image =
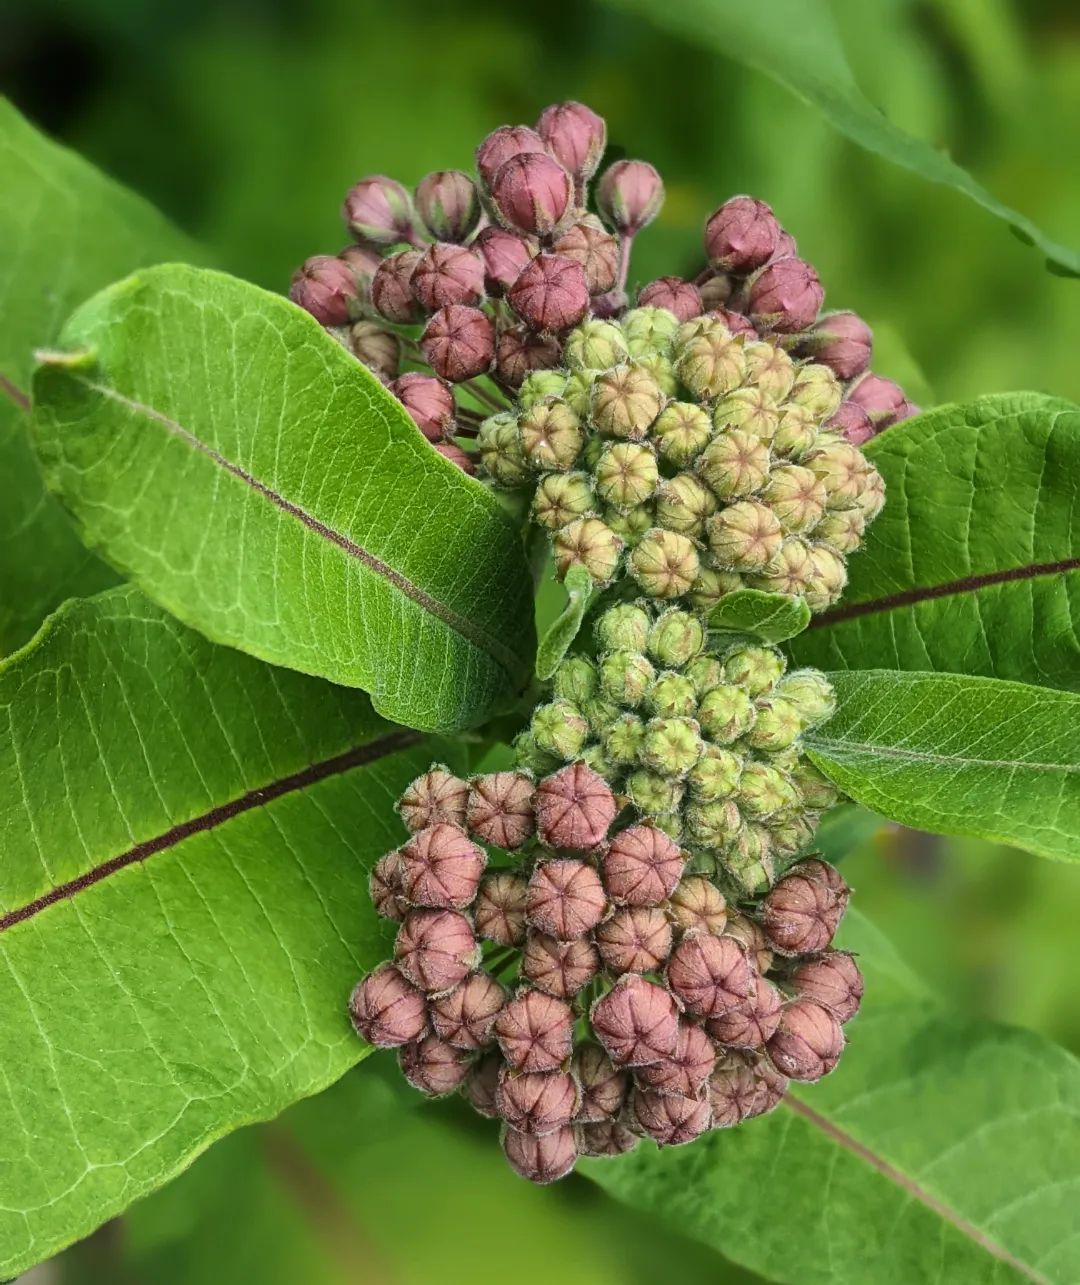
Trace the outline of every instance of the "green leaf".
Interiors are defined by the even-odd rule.
[[[1021,240],[1040,249],[1050,270],[1069,276],[1080,276],[1080,253],[1047,237],[1031,220],[1002,203],[943,152],[892,123],[862,92],[847,60],[827,0],[757,0],[752,6],[741,0],[683,0],[678,5],[661,0],[613,0],[620,7],[635,11],[692,43],[744,63],[772,78],[803,102],[820,112],[832,127],[864,149],[930,181],[956,189],[1005,222]]]
[[[35,130],[6,99],[0,98],[0,240],[5,265],[0,287],[0,655],[25,643],[47,614],[67,596],[93,593],[116,581],[116,574],[86,550],[61,506],[46,492],[28,439],[26,411],[33,349],[53,343],[66,316],[88,295],[139,266],[163,259],[202,258],[192,243],[147,204]]]
[[[574,565],[569,569],[563,582],[567,595],[567,602],[563,610],[544,635],[537,649],[536,674],[542,680],[550,679],[576,638],[594,595],[595,585],[587,570],[582,565]]]
[[[6,1036],[0,1109],[0,1277],[16,1274],[87,1232],[178,1172],[218,1136],[327,1086],[365,1053],[345,1019],[345,999],[359,975],[388,953],[387,925],[376,920],[367,891],[367,869],[404,834],[391,805],[409,779],[449,750],[380,720],[363,694],[259,663],[236,650],[214,647],[127,587],[63,606],[29,646],[0,666],[0,961],[0,1003]]]
[[[159,603],[205,635],[269,661],[370,691],[377,709],[389,718],[418,728],[450,730],[477,723],[513,697],[531,674],[534,643],[531,586],[518,531],[488,490],[430,449],[399,402],[310,316],[284,299],[220,273],[168,265],[136,275],[96,296],[73,316],[60,337],[64,354],[46,354],[35,378],[35,438],[49,484],[72,510],[85,538]]]
[[[708,623],[711,630],[752,636],[766,642],[777,643],[790,639],[805,629],[811,617],[809,608],[804,598],[752,589],[739,589],[725,596],[709,614]]]
[[[838,711],[826,725],[806,735],[806,749],[816,765],[857,802],[909,827],[940,833],[973,835],[1012,845],[1051,859],[1080,861],[1080,695],[967,675],[865,671],[829,674],[838,696]]]
[[[865,546],[850,562],[850,583],[840,605],[813,619],[807,632],[791,645],[797,661],[825,668],[936,670],[977,674],[1080,691],[1080,526],[1076,506],[1080,488],[1080,407],[1031,392],[983,397],[969,404],[945,406],[887,430],[864,448],[887,480],[887,505],[868,531]]]
[[[1028,1282],[1068,1285],[1080,1277],[1080,1243],[1074,1231],[1080,1181],[1075,1161],[1080,1141],[1080,1065],[1071,1055],[1033,1034],[942,1011],[916,994],[905,994],[905,984],[866,933],[843,942],[859,948],[868,986],[863,1012],[846,1028],[850,1044],[835,1072],[819,1084],[794,1086],[776,1112],[733,1130],[713,1132],[690,1146],[660,1150],[645,1142],[625,1160],[581,1162],[578,1167],[616,1197],[784,1285],[910,1285],[914,1282]]]

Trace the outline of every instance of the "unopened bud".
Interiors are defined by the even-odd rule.
[[[711,1019],[705,1024],[708,1035],[719,1044],[741,1049],[763,1049],[778,1028],[783,1002],[780,992],[771,982],[761,976],[755,979],[753,995],[741,1005],[716,1018]]]
[[[727,307],[712,306],[707,313],[703,315],[720,323],[735,337],[742,336],[749,341],[758,340],[758,332],[752,322],[742,313]],[[705,302],[704,291],[703,292],[703,302]]]
[[[516,736],[512,743],[515,764],[522,769],[530,772],[535,776],[541,776],[554,770],[561,764],[559,759],[537,745],[530,729],[525,729]]]
[[[610,761],[617,765],[636,764],[645,733],[645,724],[636,714],[625,714],[615,719],[603,733],[603,746],[605,754]]]
[[[792,702],[774,694],[771,698],[757,701],[757,712],[754,725],[746,734],[746,743],[753,749],[766,753],[776,753],[790,748],[798,739],[806,724],[799,710]]]
[[[485,267],[485,282],[488,292],[494,295],[501,295],[515,282],[525,267],[539,251],[539,243],[533,239],[515,234],[497,225],[492,225],[481,229],[473,243],[473,248],[481,254]]]
[[[836,931],[847,904],[849,892],[841,876],[830,866],[818,860],[808,860],[793,868],[766,896],[761,906],[762,924],[769,944],[781,953],[791,955],[821,952],[828,947]]]
[[[762,266],[775,254],[778,247],[781,229],[769,206],[751,196],[736,196],[727,201],[711,215],[706,224],[704,241],[706,254],[711,265],[726,272],[746,274]]]
[[[636,974],[625,974],[616,983],[612,990],[596,1001],[590,1012],[590,1022],[594,1033],[616,1065],[634,1067],[648,1065],[668,1057],[675,1051],[678,1037],[678,1011],[672,995],[664,988]]]
[[[709,1037],[701,1027],[686,1021],[680,1021],[676,1049],[669,1059],[639,1069],[635,1075],[639,1085],[656,1093],[698,1099],[702,1098],[710,1076],[716,1065],[716,1054]]]
[[[583,268],[590,295],[597,296],[611,290],[616,280],[619,251],[618,241],[594,215],[587,214],[560,234],[553,243],[552,248],[555,254],[576,260]]]
[[[734,801],[729,798],[705,802],[694,801],[685,809],[685,820],[695,848],[717,851],[725,849],[738,834],[742,823],[741,815]]]
[[[779,404],[787,398],[794,383],[795,367],[791,357],[781,348],[774,344],[762,341],[752,342],[745,343],[744,352],[748,382],[755,386]]]
[[[610,166],[599,179],[596,191],[597,206],[605,222],[620,234],[634,236],[657,216],[664,199],[664,186],[659,174],[654,167],[646,162],[635,160],[620,160]]]
[[[651,625],[650,615],[643,607],[628,602],[608,608],[598,619],[595,626],[595,637],[602,650],[620,650],[640,653],[645,651]]]
[[[720,936],[724,931],[728,916],[725,897],[705,874],[686,875],[672,893],[668,901],[668,912],[676,928],[683,933],[698,932]]]
[[[674,276],[664,276],[648,284],[638,292],[638,306],[663,308],[673,314],[681,323],[701,315],[703,308],[701,294],[694,284]]]
[[[563,354],[567,365],[574,371],[603,371],[626,361],[628,353],[620,328],[613,323],[594,319],[586,319],[567,336]]]
[[[718,746],[730,745],[746,734],[753,725],[756,714],[750,695],[742,686],[728,683],[712,688],[701,698],[697,717],[703,734]]]
[[[746,816],[755,819],[767,818],[796,807],[798,803],[798,796],[790,780],[782,770],[767,762],[750,760],[744,767],[736,797],[739,807]]]
[[[417,211],[428,229],[439,242],[465,242],[476,228],[481,218],[481,206],[475,184],[469,175],[457,170],[446,170],[428,174],[417,186],[415,195]]]
[[[309,257],[293,275],[289,295],[292,301],[307,311],[323,326],[343,326],[360,316],[363,304],[363,297],[352,269],[341,258],[325,255]]]
[[[739,428],[767,445],[774,438],[780,424],[780,412],[773,396],[753,384],[735,390],[717,403],[713,413],[713,423],[718,431],[723,432]]]
[[[538,863],[529,882],[526,917],[531,926],[559,940],[574,940],[588,933],[600,922],[607,908],[607,898],[597,872],[584,861],[570,858],[557,858]]]
[[[655,679],[655,670],[647,658],[639,653],[621,650],[610,652],[601,658],[599,671],[602,690],[607,697],[617,705],[634,707],[642,702]]]
[[[401,362],[401,341],[397,335],[372,322],[364,320],[355,323],[345,332],[331,331],[356,358],[376,374],[382,382],[389,383],[399,374]]]
[[[614,1120],[591,1124],[583,1124],[576,1127],[579,1155],[595,1158],[610,1158],[626,1154],[634,1149],[640,1140],[637,1134],[619,1122]]]
[[[486,136],[477,149],[475,157],[478,171],[485,186],[490,187],[499,169],[512,157],[529,153],[546,153],[545,142],[536,131],[524,125],[499,127]]]
[[[700,567],[698,551],[689,538],[676,532],[654,527],[631,552],[628,562],[631,573],[646,595],[657,598],[677,598],[687,593],[697,577]]]
[[[573,198],[573,185],[570,175],[556,160],[546,154],[529,152],[517,155],[506,161],[495,174],[491,184],[492,199],[500,217],[509,228],[520,233],[545,237],[550,236],[566,217]]]
[[[818,441],[819,433],[818,425],[812,413],[802,407],[787,402],[781,409],[779,422],[772,442],[773,453],[777,458],[804,461]]]
[[[430,995],[445,994],[459,984],[479,962],[480,952],[469,921],[458,911],[422,908],[410,911],[398,931],[394,948],[395,959],[402,973],[415,985]]]
[[[859,509],[828,512],[815,527],[812,534],[815,541],[826,546],[842,556],[849,555],[860,548],[865,533],[867,521]]]
[[[645,707],[654,718],[691,718],[696,714],[697,694],[694,685],[690,679],[679,673],[668,672],[661,675],[646,696]]]
[[[800,334],[796,350],[799,356],[812,358],[830,368],[839,379],[847,381],[863,373],[868,367],[872,352],[872,331],[865,321],[852,311],[826,313],[810,330]]]
[[[655,455],[650,446],[636,442],[619,441],[604,448],[594,469],[593,475],[596,492],[605,503],[622,512],[627,512],[645,503],[653,494],[660,479]]]
[[[769,476],[770,455],[768,444],[752,433],[741,429],[731,429],[715,437],[705,449],[696,464],[698,474],[719,499],[728,501],[746,497],[761,489]]]
[[[779,1104],[787,1087],[787,1080],[775,1070],[767,1059],[756,1054],[743,1052],[731,1052],[723,1058],[710,1078],[709,1097],[713,1112],[713,1124],[715,1128],[732,1127],[746,1120],[766,1113]]]
[[[742,500],[723,508],[706,521],[706,533],[710,550],[719,566],[749,572],[762,571],[781,548],[783,536],[779,520],[768,506],[755,500]]]
[[[539,747],[558,758],[569,761],[576,758],[589,736],[589,725],[577,707],[564,700],[556,700],[547,704],[537,707],[533,714],[531,725],[532,734]]]
[[[539,402],[523,414],[519,422],[519,431],[522,450],[529,464],[537,471],[568,470],[574,466],[584,445],[585,436],[577,416],[564,401]]]
[[[672,944],[672,928],[664,912],[656,906],[622,906],[598,926],[594,933],[594,939],[606,967],[614,974],[654,972],[660,968],[669,955]]]
[[[524,942],[526,933],[525,915],[528,885],[524,877],[512,871],[501,870],[489,873],[482,881],[473,910],[476,931],[479,936],[503,946],[519,946]]]
[[[501,1140],[504,1153],[511,1167],[522,1177],[538,1185],[545,1185],[561,1179],[572,1171],[578,1155],[575,1130],[567,1126],[542,1135],[526,1134],[508,1127],[504,1130]]]
[[[787,1078],[802,1082],[815,1082],[834,1069],[844,1048],[844,1035],[838,1019],[827,1009],[809,999],[799,998],[787,1004],[783,1009],[777,1031],[768,1042],[767,1048],[770,1059],[778,1071]]]
[[[387,962],[371,972],[356,986],[349,1000],[349,1015],[358,1034],[369,1043],[377,1047],[396,1047],[419,1039],[427,1027],[427,1010],[424,995],[405,978],[397,968]]]
[[[763,929],[757,922],[742,914],[732,913],[729,918],[725,932],[744,945],[757,972],[763,976],[773,965],[773,953],[769,948]]]
[[[812,573],[805,592],[806,600],[812,612],[823,611],[840,598],[847,583],[847,572],[845,560],[832,549],[820,544],[814,544],[810,551]]]
[[[486,473],[497,486],[510,489],[522,486],[533,476],[521,448],[517,417],[511,412],[502,412],[488,417],[481,425],[477,441],[480,461]]]
[[[662,392],[651,374],[638,364],[624,364],[602,374],[594,382],[590,406],[590,416],[597,429],[607,436],[640,441],[661,412],[664,400]]]
[[[691,933],[684,936],[672,953],[665,972],[668,985],[692,1017],[706,1019],[719,1017],[748,999],[752,993],[753,975],[746,951],[733,937],[702,933]]]
[[[649,817],[675,838],[662,819],[675,813],[679,807],[685,791],[682,781],[643,768],[631,773],[626,782],[626,792],[637,810],[644,816]]]
[[[415,234],[412,204],[408,191],[399,183],[384,176],[375,176],[358,181],[347,193],[342,210],[344,221],[350,233],[359,240],[374,245],[387,246],[411,240]]]
[[[532,329],[547,333],[560,333],[577,324],[589,309],[589,295],[584,269],[576,260],[553,254],[540,254],[527,264],[508,291],[507,298],[515,313]]]
[[[694,684],[699,696],[703,695],[714,687],[721,685],[725,682],[722,660],[709,652],[693,658],[685,668],[685,674]]]
[[[538,403],[552,399],[562,399],[567,385],[567,377],[564,371],[553,369],[536,369],[525,376],[518,390],[516,401],[521,410],[527,410]]]
[[[474,457],[453,442],[439,442],[434,445],[434,450],[444,458],[448,460],[470,476],[474,476],[476,472]]]
[[[647,724],[640,752],[640,759],[644,766],[663,776],[683,779],[698,760],[704,748],[697,723],[693,718],[677,718],[653,719]]]
[[[389,389],[402,404],[428,441],[438,442],[448,435],[454,423],[455,402],[452,390],[439,379],[417,372],[409,372],[396,379]]]
[[[515,1073],[505,1068],[500,1075],[495,1095],[495,1102],[499,1115],[511,1128],[526,1134],[542,1136],[569,1125],[574,1118],[580,1098],[578,1086],[571,1075],[564,1071]]]
[[[437,765],[410,783],[395,806],[405,825],[413,834],[441,821],[464,827],[468,790],[467,783],[454,775],[447,768]]]
[[[640,306],[626,312],[620,322],[631,355],[637,358],[659,355],[667,355],[670,351],[681,320],[663,307],[651,306]]]
[[[634,906],[655,906],[674,893],[685,865],[687,855],[662,831],[650,824],[636,824],[622,831],[611,840],[602,862],[604,879],[610,894],[615,901]]]
[[[794,384],[789,396],[790,402],[809,411],[818,420],[826,419],[835,413],[843,398],[843,390],[837,377],[829,367],[821,363],[811,362],[798,368]]]
[[[535,830],[533,810],[534,785],[530,777],[523,772],[503,771],[475,777],[471,783],[467,808],[467,829],[477,838],[506,850],[518,848]]]
[[[866,410],[876,433],[896,422],[899,418],[906,417],[907,400],[903,391],[895,382],[867,371],[848,388],[846,395],[847,399]]]
[[[713,803],[731,797],[737,787],[742,768],[742,759],[732,751],[713,745],[707,745],[698,761],[688,774],[687,781],[691,796],[697,803]]]
[[[862,446],[875,435],[875,427],[867,411],[855,402],[844,399],[840,404],[836,411],[826,423],[826,428],[839,432],[849,442],[855,446]]]
[[[783,676],[786,664],[783,654],[777,648],[756,644],[740,644],[729,651],[724,658],[724,672],[728,681],[743,687],[755,698],[771,691]]]
[[[815,726],[830,718],[836,709],[836,694],[825,674],[813,669],[801,669],[786,674],[777,685],[776,694],[793,704],[808,726]]]
[[[753,278],[749,286],[747,312],[759,329],[770,329],[782,333],[792,333],[804,330],[815,321],[822,305],[824,294],[818,275],[810,264],[796,257],[783,257],[772,261]]]
[[[811,1000],[832,1012],[840,1023],[846,1023],[858,1012],[864,989],[863,978],[852,954],[844,951],[830,951],[799,962],[790,976],[790,983],[799,996]]]
[[[675,369],[680,380],[693,395],[701,399],[716,398],[729,393],[742,384],[746,376],[746,367],[741,340],[735,339],[723,324],[713,319],[703,319],[702,329],[677,343],[674,352]]]
[[[811,469],[790,463],[772,469],[762,496],[776,515],[785,532],[806,532],[812,530],[824,515],[827,497],[825,484]]]
[[[498,1082],[498,1078],[503,1066],[502,1057],[496,1052],[490,1052],[471,1065],[461,1087],[462,1094],[477,1113],[486,1118],[498,1118],[494,1097]]]
[[[495,334],[493,322],[481,309],[463,305],[449,305],[438,310],[429,320],[420,341],[425,358],[436,374],[452,383],[460,382],[487,372],[491,367],[495,350]]]
[[[670,608],[662,611],[650,629],[647,646],[649,654],[659,663],[666,666],[682,667],[690,662],[701,651],[705,641],[705,632],[701,621],[693,614],[677,608]]]
[[[655,441],[661,458],[678,467],[683,467],[693,462],[707,445],[712,437],[708,413],[695,403],[681,402],[671,402],[665,408],[650,428],[650,437]]]
[[[470,841],[464,830],[455,825],[439,822],[415,834],[401,850],[402,889],[406,900],[415,905],[447,909],[463,909],[474,900],[486,861],[484,851]]]
[[[419,250],[405,250],[383,259],[371,282],[371,302],[376,311],[385,319],[396,324],[411,324],[421,319],[423,310],[414,293],[412,286],[414,273],[423,256]]]
[[[602,520],[592,517],[584,517],[569,524],[558,531],[553,541],[552,548],[557,577],[563,579],[571,566],[580,565],[586,569],[595,583],[602,585],[609,583],[617,572],[625,541]]]
[[[677,1146],[689,1143],[711,1127],[711,1108],[707,1097],[691,1098],[636,1088],[632,1094],[631,1109],[635,1122],[642,1131],[660,1146]]]
[[[537,121],[537,131],[544,140],[549,150],[580,185],[592,177],[598,166],[606,144],[606,126],[604,120],[585,105],[573,100],[547,107]]]
[[[405,910],[402,899],[401,872],[401,862],[400,853],[396,850],[386,854],[377,861],[370,872],[369,881],[369,893],[376,913],[382,917],[395,922],[400,922],[404,916]]]
[[[430,246],[422,253],[411,274],[411,286],[416,299],[426,311],[433,311],[450,304],[475,305],[483,300],[485,288],[485,271],[483,257],[470,247],[447,243],[437,243]]]
[[[801,758],[790,770],[790,777],[806,807],[815,812],[825,812],[838,803],[842,797],[837,787],[807,759]]]
[[[399,1052],[398,1058],[400,1069],[409,1083],[429,1097],[443,1097],[459,1088],[465,1079],[470,1066],[467,1054],[433,1035],[428,1035],[420,1041],[403,1046]]]
[[[512,388],[517,388],[530,376],[538,372],[551,372],[560,360],[560,346],[552,337],[536,334],[522,325],[506,328],[500,335],[496,347],[495,364],[497,377],[502,383]]]
[[[597,1123],[614,1120],[620,1114],[629,1085],[628,1073],[616,1068],[606,1053],[597,1044],[585,1043],[578,1046],[573,1055],[571,1069],[581,1088],[581,1099],[576,1118],[578,1123]]]
[[[855,506],[863,516],[866,522],[870,522],[877,516],[884,504],[885,498],[885,489],[884,480],[876,468],[870,467],[863,479],[859,493],[855,501]]]
[[[431,1023],[437,1036],[454,1047],[467,1051],[473,1051],[491,1044],[493,1024],[507,997],[503,987],[486,972],[479,971],[471,974],[448,994],[434,1001],[430,1007]]]
[[[570,1057],[572,1049],[573,1013],[569,1006],[561,1000],[533,988],[523,988],[517,995],[506,1003],[497,1016],[494,1027],[495,1035],[504,1057],[513,1070],[521,1072],[544,1072],[557,1070]]]
[[[600,957],[593,943],[585,937],[564,942],[544,933],[529,931],[521,960],[521,971],[524,978],[537,988],[560,999],[570,999],[592,980],[601,967]]]

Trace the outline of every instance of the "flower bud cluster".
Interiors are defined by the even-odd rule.
[[[538,1184],[569,1174],[579,1156],[614,1156],[632,1149],[643,1136],[663,1145],[686,1144],[709,1129],[730,1127],[775,1108],[791,1080],[812,1081],[833,1070],[845,1044],[842,1025],[858,1011],[863,982],[852,955],[830,948],[849,893],[836,870],[813,857],[795,866],[758,902],[735,910],[707,874],[691,873],[689,854],[656,824],[618,817],[619,801],[601,777],[579,760],[538,781],[522,771],[487,774],[466,782],[437,765],[411,785],[398,805],[411,837],[374,866],[370,889],[378,912],[399,924],[393,958],[364,977],[350,997],[349,1013],[357,1033],[378,1047],[397,1048],[401,1070],[414,1086],[432,1097],[460,1091],[480,1114],[501,1120],[503,1151],[515,1171]]]

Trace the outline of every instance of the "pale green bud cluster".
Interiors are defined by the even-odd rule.
[[[637,307],[617,321],[589,318],[568,334],[563,349],[564,369],[532,372],[522,383],[515,410],[492,415],[481,427],[478,446],[482,469],[496,487],[532,489],[532,518],[550,533],[558,575],[580,563],[601,586],[628,575],[649,599],[684,602],[704,612],[736,588],[749,587],[804,597],[815,612],[837,601],[846,583],[846,557],[859,547],[867,524],[879,512],[885,495],[880,476],[858,448],[825,426],[841,402],[842,386],[827,365],[795,361],[779,346],[752,336],[731,334],[719,318],[706,315],[682,324],[662,307]]]
[[[801,752],[803,733],[832,716],[836,698],[825,676],[816,670],[787,671],[783,655],[774,647],[745,641],[713,651],[700,617],[692,611],[640,599],[607,608],[594,625],[595,653],[568,656],[554,674],[552,699],[535,710],[530,727],[517,741],[519,764],[542,773],[579,758],[603,776],[627,808],[656,822],[698,857],[699,867],[714,873],[739,896],[763,892],[812,838],[820,814],[836,802],[838,793]]]

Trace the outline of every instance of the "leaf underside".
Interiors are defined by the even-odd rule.
[[[726,595],[709,613],[709,629],[745,636],[751,636],[770,643],[784,642],[804,630],[811,618],[809,607],[804,598],[752,589],[740,589]]]

